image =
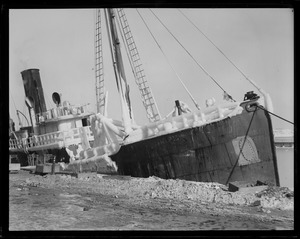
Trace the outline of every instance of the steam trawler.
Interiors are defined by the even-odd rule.
[[[271,185],[279,185],[279,181],[276,156],[271,118],[268,112],[272,111],[272,101],[267,93],[246,77],[246,79],[258,89],[260,96],[252,91],[246,92],[244,99],[239,102],[235,101],[228,93],[224,91],[224,102],[217,104],[213,98],[206,101],[206,107],[202,110],[190,94],[197,110],[193,111],[182,101],[176,99],[172,112],[165,117],[161,118],[155,99],[147,82],[136,45],[125,14],[124,9],[96,9],[95,38],[95,66],[97,113],[92,114],[81,109],[69,110],[67,103],[61,107],[59,93],[54,94],[53,99],[57,104],[56,108],[47,111],[43,105],[41,83],[34,76],[39,70],[31,69],[22,72],[28,108],[31,113],[33,137],[18,139],[10,139],[10,152],[26,151],[30,153],[37,152],[41,158],[47,153],[55,154],[56,162],[60,161],[64,151],[69,158],[61,166],[61,170],[76,172],[95,171],[102,173],[108,173],[143,177],[156,176],[167,179],[181,179],[205,182],[218,182],[224,184],[235,181],[262,182]],[[121,120],[110,119],[107,114],[107,95],[104,90],[103,58],[102,45],[102,25],[103,12],[109,39],[112,61],[121,104],[122,116]],[[142,101],[145,108],[149,123],[141,126],[137,125],[134,120],[128,82],[126,77],[120,45],[119,35],[121,35],[135,81],[140,92]],[[183,90],[188,91],[182,80]],[[203,71],[211,77],[200,65]],[[27,85],[32,89],[27,91]]]

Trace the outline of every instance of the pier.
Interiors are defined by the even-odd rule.
[[[274,130],[274,138],[275,146],[278,147],[294,147],[294,135],[293,131],[285,130]]]

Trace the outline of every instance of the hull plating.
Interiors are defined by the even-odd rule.
[[[276,157],[274,145],[272,126],[269,114],[265,111],[258,108],[256,111],[248,112],[244,109],[243,113],[223,120],[198,127],[191,128],[146,140],[122,146],[119,152],[115,155],[111,156],[118,166],[118,173],[124,175],[129,175],[137,177],[143,177],[156,176],[167,179],[175,178],[195,181],[208,182],[217,182],[225,184],[228,181],[260,181],[275,185],[279,185]],[[248,103],[244,103],[240,106],[245,107]]]

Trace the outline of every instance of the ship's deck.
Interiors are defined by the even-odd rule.
[[[9,139],[9,152],[14,153],[28,151],[36,151],[50,149],[55,149],[55,148],[59,149],[74,144],[79,144],[82,140],[82,134],[86,134],[85,135],[89,141],[93,141],[94,139],[90,126],[81,127],[72,129],[68,131],[58,131],[51,133],[20,139]]]

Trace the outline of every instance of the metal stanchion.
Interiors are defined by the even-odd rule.
[[[52,173],[52,175],[55,174],[55,161],[56,157],[54,157],[52,165],[51,175]]]

